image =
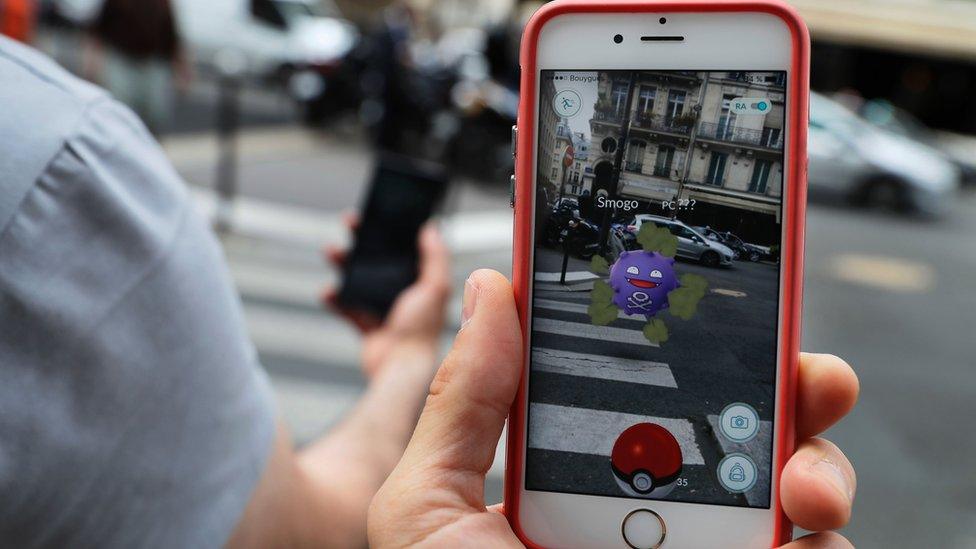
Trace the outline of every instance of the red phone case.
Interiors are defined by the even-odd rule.
[[[809,100],[809,34],[805,24],[793,8],[780,0],[560,0],[544,6],[531,19],[523,33],[521,53],[521,99],[518,117],[520,139],[517,147],[516,180],[522,183],[515,190],[515,220],[513,260],[513,284],[524,338],[527,342],[529,326],[533,211],[534,191],[532,184],[536,153],[533,149],[534,117],[537,101],[535,90],[537,42],[542,28],[549,20],[559,15],[574,13],[758,12],[772,14],[782,19],[791,31],[793,50],[791,72],[794,84],[788,92],[791,135],[784,185],[789,185],[791,199],[783,211],[786,227],[782,258],[783,280],[783,320],[779,330],[782,352],[779,368],[779,394],[789,396],[777,402],[777,426],[780,434],[776,442],[779,457],[791,455],[795,446],[794,420],[796,375],[800,348],[800,336],[807,167],[806,149]],[[519,523],[519,492],[525,453],[524,445],[526,418],[526,370],[510,413],[508,430],[504,498],[505,513],[514,531],[527,547],[539,547],[526,537]],[[778,514],[773,538],[778,546],[792,540],[792,525],[783,512],[778,495],[774,493],[772,499],[773,510]],[[781,474],[785,459],[780,459],[774,472],[777,477]]]

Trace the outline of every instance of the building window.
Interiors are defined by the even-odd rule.
[[[749,188],[749,192],[762,194],[766,194],[767,190],[770,173],[772,169],[772,163],[767,160],[756,160],[753,173]]]
[[[671,178],[672,166],[674,157],[675,149],[673,146],[665,145],[659,145],[655,163],[654,176]]]
[[[762,131],[761,144],[766,147],[773,148],[778,148],[780,145],[779,141],[783,131],[779,128],[764,127]]]
[[[723,183],[728,154],[726,153],[713,152],[712,151],[705,183],[711,185],[721,186]]]
[[[615,139],[611,137],[606,137],[601,143],[601,148],[604,153],[611,154],[615,152],[617,147],[617,143]]]
[[[686,97],[687,93],[682,90],[669,90],[667,111],[666,116],[669,121],[683,114]]]
[[[642,141],[631,141],[628,147],[626,162],[626,170],[637,173],[642,173],[644,155],[646,151],[646,143]]]
[[[656,95],[656,88],[652,86],[641,86],[639,94],[639,112],[646,116],[652,114],[654,107],[654,102]]]
[[[626,109],[627,105],[628,92],[629,84],[622,82],[617,82],[613,84],[612,95],[612,101],[615,113],[619,116],[623,115]]]

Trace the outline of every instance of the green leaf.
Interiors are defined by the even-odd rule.
[[[696,314],[698,305],[701,300],[704,296],[704,292],[699,291],[693,288],[682,287],[672,291],[668,295],[669,306],[668,311],[674,316],[683,320],[689,320]]]
[[[588,309],[592,324],[599,326],[604,326],[608,325],[618,318],[618,308],[612,304],[607,305],[603,304],[592,303]]]
[[[641,228],[637,236],[637,240],[644,250],[650,252],[657,252],[665,256],[672,257],[676,256],[678,240],[667,228],[659,227],[650,221],[642,224]]]
[[[707,279],[700,275],[688,273],[680,277],[680,283],[682,288],[686,288],[695,289],[703,293],[707,291],[709,284]]]
[[[591,293],[591,302],[595,304],[607,305],[612,304],[614,293],[613,289],[611,288],[609,284],[602,280],[595,281],[593,289]]]
[[[666,342],[669,338],[669,334],[667,326],[661,319],[652,319],[643,329],[643,334],[648,341],[655,344],[661,344]]]
[[[599,255],[594,255],[591,261],[590,268],[591,272],[600,275],[608,275],[610,271],[610,267],[606,259]]]
[[[589,315],[593,324],[599,326],[606,326],[618,318],[618,308],[613,303],[614,292],[610,286],[605,281],[599,280],[594,283],[594,287],[591,293],[591,304],[588,309]]]

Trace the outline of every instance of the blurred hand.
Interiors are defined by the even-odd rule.
[[[427,353],[436,350],[444,322],[444,311],[451,292],[450,264],[449,253],[434,223],[428,223],[421,231],[418,238],[420,260],[418,280],[399,295],[386,319],[380,319],[367,313],[343,308],[337,301],[337,289],[327,287],[322,296],[323,303],[341,314],[357,327],[363,335],[363,368],[366,375],[371,378],[376,375],[394,352],[417,350]],[[346,258],[346,250],[328,246],[324,252],[329,262],[337,268],[341,268]],[[346,218],[346,225],[354,232],[359,222],[353,215]]]
[[[521,334],[511,286],[503,276],[493,271],[473,272],[465,287],[462,327],[452,350],[436,374],[421,418],[403,457],[371,503],[367,524],[370,546],[383,548],[419,545],[434,547],[522,547],[499,506],[484,507],[484,479],[493,461],[496,445],[519,383],[522,366]],[[797,422],[798,449],[785,468],[781,483],[781,497],[785,511],[797,526],[818,532],[787,545],[791,549],[850,547],[844,537],[826,530],[842,527],[849,520],[856,482],[853,468],[841,451],[825,440],[812,437],[831,426],[851,410],[858,394],[858,380],[849,366],[834,356],[803,354],[799,367]]]

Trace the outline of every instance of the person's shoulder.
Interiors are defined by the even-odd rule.
[[[4,112],[0,119],[0,173],[5,174],[0,180],[0,228],[13,212],[23,197],[48,164],[63,148],[68,139],[75,133],[91,107],[110,99],[106,92],[73,76],[49,58],[34,49],[0,36],[0,102]]]
[[[91,104],[108,98],[108,94],[103,90],[73,75],[42,53],[25,45],[0,36],[0,81],[4,81],[4,86],[0,86],[0,98],[5,106],[5,116],[0,118],[0,127],[5,133],[15,130],[20,133],[13,137],[28,137],[32,135],[50,135],[52,127],[68,127],[77,122]],[[10,145],[6,141],[4,150]]]

